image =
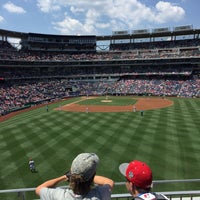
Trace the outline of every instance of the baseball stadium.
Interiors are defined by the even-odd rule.
[[[200,199],[200,122],[200,29],[195,29],[189,25],[170,28],[158,28],[129,31],[114,31],[109,35],[100,36],[94,35],[60,35],[18,32],[0,29],[0,140],[0,146],[1,160],[0,165],[1,181],[0,199],[5,200],[24,199],[38,199],[34,191],[35,187],[47,180],[64,174],[69,168],[74,157],[83,152],[95,152],[101,160],[96,173],[112,178],[115,182],[115,187],[112,193],[112,199],[132,199],[125,189],[125,179],[119,172],[119,163],[128,162],[134,159],[146,162],[151,168],[153,172],[153,192],[163,192],[169,199],[196,199]],[[9,42],[8,38],[20,38],[20,48]],[[28,163],[30,158],[35,161],[35,172],[31,173]],[[65,182],[58,187],[68,187]]]

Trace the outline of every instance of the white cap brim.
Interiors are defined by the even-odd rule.
[[[126,170],[129,164],[130,163],[122,163],[121,165],[120,163],[119,169],[120,173],[126,177]]]

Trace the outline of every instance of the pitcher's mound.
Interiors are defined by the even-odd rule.
[[[101,100],[101,102],[108,103],[112,102],[112,100]]]

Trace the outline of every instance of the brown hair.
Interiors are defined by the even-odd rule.
[[[90,190],[93,182],[94,176],[91,177],[88,181],[84,181],[83,176],[81,175],[72,174],[70,177],[70,187],[73,191],[75,194],[82,195],[86,195]]]
[[[149,193],[151,191],[151,187],[149,188],[144,189],[136,186],[136,185],[133,186],[135,190],[136,189],[139,193]]]

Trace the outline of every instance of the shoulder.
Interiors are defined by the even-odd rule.
[[[108,184],[104,184],[106,185],[98,186],[95,188],[101,192],[106,192],[111,193],[111,186]]]
[[[70,193],[72,192],[68,189],[56,188],[48,188],[44,187],[46,188],[42,188],[40,192],[40,197],[42,198],[51,200],[52,198],[52,200],[56,198],[57,199],[62,199],[67,197],[69,199],[73,199],[75,198],[71,198],[74,196]]]
[[[156,199],[161,200],[168,200],[168,199],[165,195],[156,193],[153,194],[156,196]]]
[[[97,186],[95,187],[88,193],[87,198],[92,198],[99,199],[110,200],[111,198],[111,193],[110,186],[108,185],[105,185],[101,186]]]

